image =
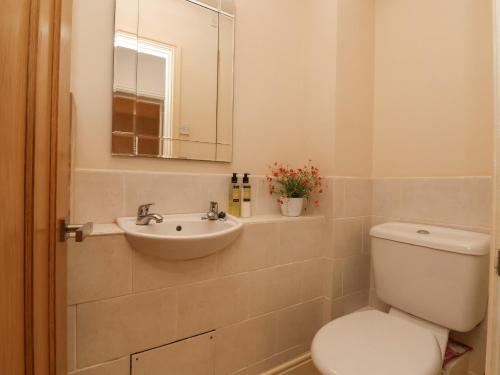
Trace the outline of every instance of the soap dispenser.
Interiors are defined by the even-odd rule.
[[[245,172],[243,179],[243,184],[242,188],[243,194],[242,193],[241,213],[241,217],[251,217],[251,187],[249,179],[249,174]]]
[[[239,217],[241,213],[241,194],[240,187],[238,181],[237,173],[233,173],[232,179],[231,180],[231,184],[229,198],[229,209],[228,211],[231,216]]]

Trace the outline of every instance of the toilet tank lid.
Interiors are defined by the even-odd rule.
[[[435,226],[396,222],[389,222],[372,227],[369,234],[373,237],[400,242],[446,251],[470,255],[484,255],[489,253],[490,240],[490,236],[486,234]]]

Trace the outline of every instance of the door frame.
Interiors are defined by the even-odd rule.
[[[487,339],[486,375],[495,375],[500,373],[500,278],[497,273],[498,257],[500,246],[500,239],[497,235],[500,228],[499,212],[498,204],[500,201],[497,186],[500,181],[500,140],[500,0],[492,0],[493,34],[494,68],[494,124],[492,134],[494,142],[494,162],[492,188],[492,202],[493,208],[491,236],[490,274],[489,293]]]
[[[61,117],[61,113],[67,111],[68,103],[61,99],[69,95],[69,86],[60,84],[69,80],[69,61],[65,56],[65,47],[69,42],[71,23],[71,2],[67,0],[30,0],[30,32],[28,50],[28,83],[25,146],[25,172],[24,278],[25,374],[48,375],[66,375],[67,348],[66,350],[66,252],[61,250],[58,233],[58,206],[60,198],[59,185],[61,166],[69,170],[69,157],[61,154],[59,144],[70,141],[60,137],[62,127],[69,126]]]

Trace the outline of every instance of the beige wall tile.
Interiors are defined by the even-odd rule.
[[[471,228],[489,228],[491,224],[491,212],[492,190],[491,177],[451,177],[449,178],[409,178],[389,180],[374,180],[373,209],[373,215],[378,216],[389,217],[395,220],[411,221],[441,225],[456,226]],[[391,199],[398,202],[397,207],[389,208]]]
[[[362,227],[363,237],[362,241],[363,245],[363,252],[368,253],[370,253],[371,247],[371,243],[370,230],[372,226],[372,221],[371,216],[367,216],[362,218]]]
[[[69,375],[130,375],[130,357],[128,356],[123,358],[113,361],[82,369],[69,373]]]
[[[324,298],[323,305],[323,319],[324,325],[332,320],[332,310],[331,308],[332,304],[332,300],[329,298]]]
[[[465,178],[461,179],[443,179],[433,180],[429,183],[431,190],[431,202],[434,208],[432,212],[432,219],[434,222],[446,224],[480,226],[490,226],[489,220],[486,219],[491,211],[485,204],[491,204],[490,194],[485,189],[481,189],[481,185],[478,179],[474,178]]]
[[[185,337],[197,334],[211,330],[240,321],[245,320],[248,314],[248,279],[246,274],[243,274],[179,287],[178,326],[179,331],[178,333],[179,337]]]
[[[400,181],[396,179],[377,179],[373,181],[372,211],[372,214],[376,216],[399,217],[401,212],[400,201],[400,189],[401,191]]]
[[[433,216],[432,212],[438,208],[432,206],[431,198],[433,187],[430,185],[431,179],[402,179],[397,181],[400,188],[399,192],[400,206],[397,217],[417,219],[421,219],[426,218],[430,221]],[[391,192],[387,192],[389,197]]]
[[[351,217],[368,216],[371,214],[372,194],[372,181],[368,179],[352,178],[345,179],[345,217]]]
[[[258,223],[254,224],[245,224],[243,232],[237,240],[226,249],[218,253],[217,258],[217,275],[227,275],[232,274],[269,267],[277,264],[279,252],[279,224],[275,223]]]
[[[334,258],[341,258],[362,253],[363,246],[363,218],[351,218],[349,219],[336,219],[334,223]]]
[[[338,218],[346,217],[345,212],[345,204],[346,202],[345,197],[345,193],[346,179],[334,177],[333,182],[333,188],[332,186],[333,194],[333,217]]]
[[[80,244],[73,241],[68,242],[68,304],[75,304],[123,295],[130,293],[132,289],[131,254],[132,250],[123,235],[114,235],[110,236],[102,236],[90,237]]]
[[[360,291],[368,290],[370,282],[370,258],[368,254],[362,254],[349,257],[343,259],[342,281],[343,295],[348,295]]]
[[[109,223],[118,217],[123,216],[124,192],[124,187],[123,176],[120,172],[92,171],[77,170],[74,175],[74,179],[72,197],[73,221],[79,223],[84,223],[90,221],[97,223]]]
[[[300,302],[301,296],[302,272],[302,264],[298,263],[290,264],[257,271],[249,274],[249,312],[250,316],[255,316],[283,308]]]
[[[282,264],[319,257],[323,253],[325,234],[325,223],[324,218],[314,218],[314,219],[302,221],[293,221],[280,223],[280,263]]]
[[[172,341],[177,337],[176,333],[177,295],[175,290],[169,289],[139,294],[79,305],[77,307],[77,367],[83,367],[118,358],[131,353],[166,344]]]
[[[279,203],[278,205],[277,200],[278,196],[269,194],[269,189],[268,184],[265,178],[261,177],[254,177],[251,179],[252,187],[252,215],[273,214],[278,214],[280,211]]]
[[[464,225],[475,227],[491,228],[492,224],[492,208],[493,184],[492,179],[488,177],[482,178],[466,178],[464,181],[464,189],[465,203],[463,209]]]
[[[324,226],[325,230],[324,237],[324,241],[323,248],[324,246],[323,256],[324,256],[331,259],[334,258],[334,241],[335,237],[334,234],[334,225],[335,219],[331,218],[327,218],[326,217]]]
[[[177,375],[194,375],[213,374],[215,361],[215,351],[216,333],[212,332],[184,340],[134,355],[131,356],[132,372],[133,375],[164,375],[168,374]]]
[[[332,259],[326,258],[322,258],[323,261],[322,264],[323,271],[322,269],[323,277],[323,291],[322,295],[328,298],[331,298],[333,291],[333,266],[334,260]]]
[[[423,187],[420,191],[418,198],[413,201],[413,205],[419,205],[420,209],[415,216],[404,216],[408,218],[415,218],[443,224],[463,225],[466,220],[464,216],[464,209],[468,200],[465,195],[464,186],[465,179],[459,178],[455,178],[451,179],[427,179],[409,180],[405,183],[411,185],[417,184]],[[409,202],[412,197],[406,197],[402,193],[402,203]]]
[[[76,306],[68,306],[67,311],[67,367],[68,371],[73,371],[76,367]]]
[[[318,297],[325,296],[325,278],[327,277],[327,272],[331,270],[327,266],[332,264],[324,258],[319,258],[308,261],[305,261],[302,265],[302,276],[301,299],[303,301],[307,301]]]
[[[332,303],[332,318],[335,319],[345,315],[353,312],[368,305],[369,299],[368,291],[362,291],[364,292],[359,292],[333,300]]]
[[[300,344],[305,344],[310,345],[312,339],[315,334],[323,324],[324,315],[323,298],[312,301],[291,307],[276,313],[277,321],[277,350],[282,351]]]
[[[215,277],[216,259],[216,255],[187,261],[166,261],[134,251],[132,256],[133,268],[133,288],[134,292],[156,289],[177,285],[206,280]]]
[[[335,259],[332,263],[332,289],[330,297],[331,299],[335,299],[341,297],[342,295],[342,287],[343,289],[342,282],[343,278],[342,274],[343,268],[343,260],[341,259]]]
[[[271,356],[276,352],[276,321],[274,313],[263,316],[230,326],[224,327],[217,331],[215,375],[223,375],[232,373]]]
[[[204,190],[202,185],[195,175],[179,175],[160,173],[151,173],[129,172],[124,175],[125,191],[125,212],[127,216],[132,216],[136,215],[138,206],[145,203],[156,203],[150,211],[162,214],[172,214],[185,213],[204,212],[208,210],[209,201],[205,201],[202,192]]]

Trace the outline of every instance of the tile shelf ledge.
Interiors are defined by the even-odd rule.
[[[313,215],[297,217],[287,217],[277,214],[267,214],[265,215],[259,215],[253,216],[249,218],[239,218],[244,224],[263,223],[271,223],[288,222],[305,221],[322,219],[326,216],[320,215]],[[121,235],[125,232],[115,223],[100,224],[96,223],[93,228],[93,233],[90,235],[93,237],[104,236],[117,235]]]

